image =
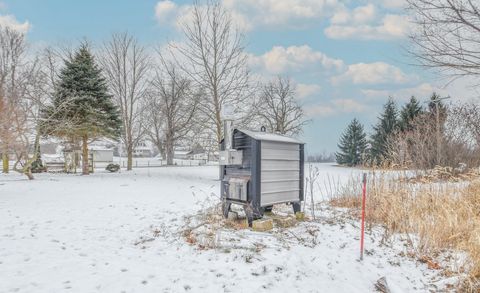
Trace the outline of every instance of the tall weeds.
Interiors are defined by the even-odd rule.
[[[467,274],[469,276],[463,279],[459,289],[465,291],[478,292],[480,288],[480,177],[464,182],[422,183],[415,183],[405,178],[394,178],[387,173],[378,174],[373,172],[368,183],[366,217],[368,223],[380,225],[385,228],[386,238],[398,233],[417,236],[410,243],[412,249],[418,257],[428,256],[433,258],[447,251],[460,251],[468,254],[464,262],[457,267],[455,273]],[[359,188],[361,184],[360,180],[353,180],[336,194],[331,200],[332,205],[351,208],[358,211],[361,205]]]

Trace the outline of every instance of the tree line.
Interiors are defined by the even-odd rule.
[[[263,125],[270,131],[288,135],[298,135],[307,121],[303,110],[296,97],[295,85],[288,77],[280,76],[265,82],[249,72],[245,48],[245,36],[234,26],[231,15],[219,2],[209,1],[206,6],[194,3],[191,21],[182,24],[183,42],[172,42],[160,47],[143,45],[130,33],[115,33],[107,40],[97,45],[84,41],[76,48],[50,46],[37,52],[30,52],[25,34],[0,25],[0,152],[2,156],[3,172],[8,172],[10,159],[15,161],[13,169],[33,178],[32,170],[41,169],[40,138],[50,137],[60,140],[65,146],[81,149],[83,164],[82,174],[88,174],[88,143],[103,137],[121,141],[127,155],[127,169],[131,171],[133,152],[140,142],[150,140],[169,164],[173,164],[174,149],[178,146],[200,146],[211,153],[217,151],[222,138],[222,110],[227,105],[235,110],[236,126],[258,129]]]
[[[451,97],[441,97],[434,92],[426,103],[420,103],[414,96],[399,110],[393,98],[389,98],[378,118],[377,124],[373,126],[373,132],[368,138],[363,126],[357,119],[353,119],[342,135],[338,146],[339,150],[336,154],[336,159],[339,164],[351,166],[361,165],[390,167],[394,166],[409,167],[420,169],[430,169],[436,166],[447,166],[455,168],[463,168],[476,166],[480,165],[480,142],[478,134],[480,130],[480,114],[478,105],[473,102],[448,104],[444,101]]]

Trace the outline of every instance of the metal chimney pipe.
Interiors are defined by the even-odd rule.
[[[224,122],[224,144],[225,150],[230,150],[232,149],[233,131],[233,120],[225,119]]]

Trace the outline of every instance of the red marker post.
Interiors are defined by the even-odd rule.
[[[364,243],[365,223],[365,219],[366,199],[366,187],[367,175],[368,174],[364,173],[362,183],[363,183],[362,192],[362,207],[361,226],[361,234],[360,253],[360,260],[363,260],[364,248]]]

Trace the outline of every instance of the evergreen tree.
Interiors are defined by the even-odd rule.
[[[409,131],[413,128],[412,124],[416,117],[422,113],[422,108],[420,105],[419,101],[413,96],[412,96],[409,102],[403,106],[401,111],[400,113],[400,117],[399,126],[402,131]]]
[[[363,157],[365,153],[367,146],[366,134],[365,134],[363,126],[357,119],[353,119],[345,131],[342,135],[340,141],[338,145],[340,151],[336,153],[336,160],[339,164],[351,166],[355,166],[363,163]]]
[[[384,106],[384,110],[379,118],[379,122],[374,128],[374,133],[371,138],[371,142],[370,157],[371,162],[378,165],[384,162],[384,160],[388,158],[387,149],[387,144],[388,138],[393,132],[397,130],[398,126],[398,112],[395,103],[391,97],[390,97],[387,102]]]
[[[112,98],[108,93],[106,82],[102,75],[101,71],[95,62],[94,58],[86,44],[82,44],[76,53],[70,59],[65,61],[65,67],[61,70],[59,78],[53,98],[52,105],[43,110],[43,116],[44,120],[41,126],[42,132],[47,135],[51,135],[70,139],[74,141],[82,141],[82,154],[83,158],[82,167],[82,174],[89,174],[88,161],[88,140],[100,137],[119,138],[121,123],[118,108],[112,103]]]

